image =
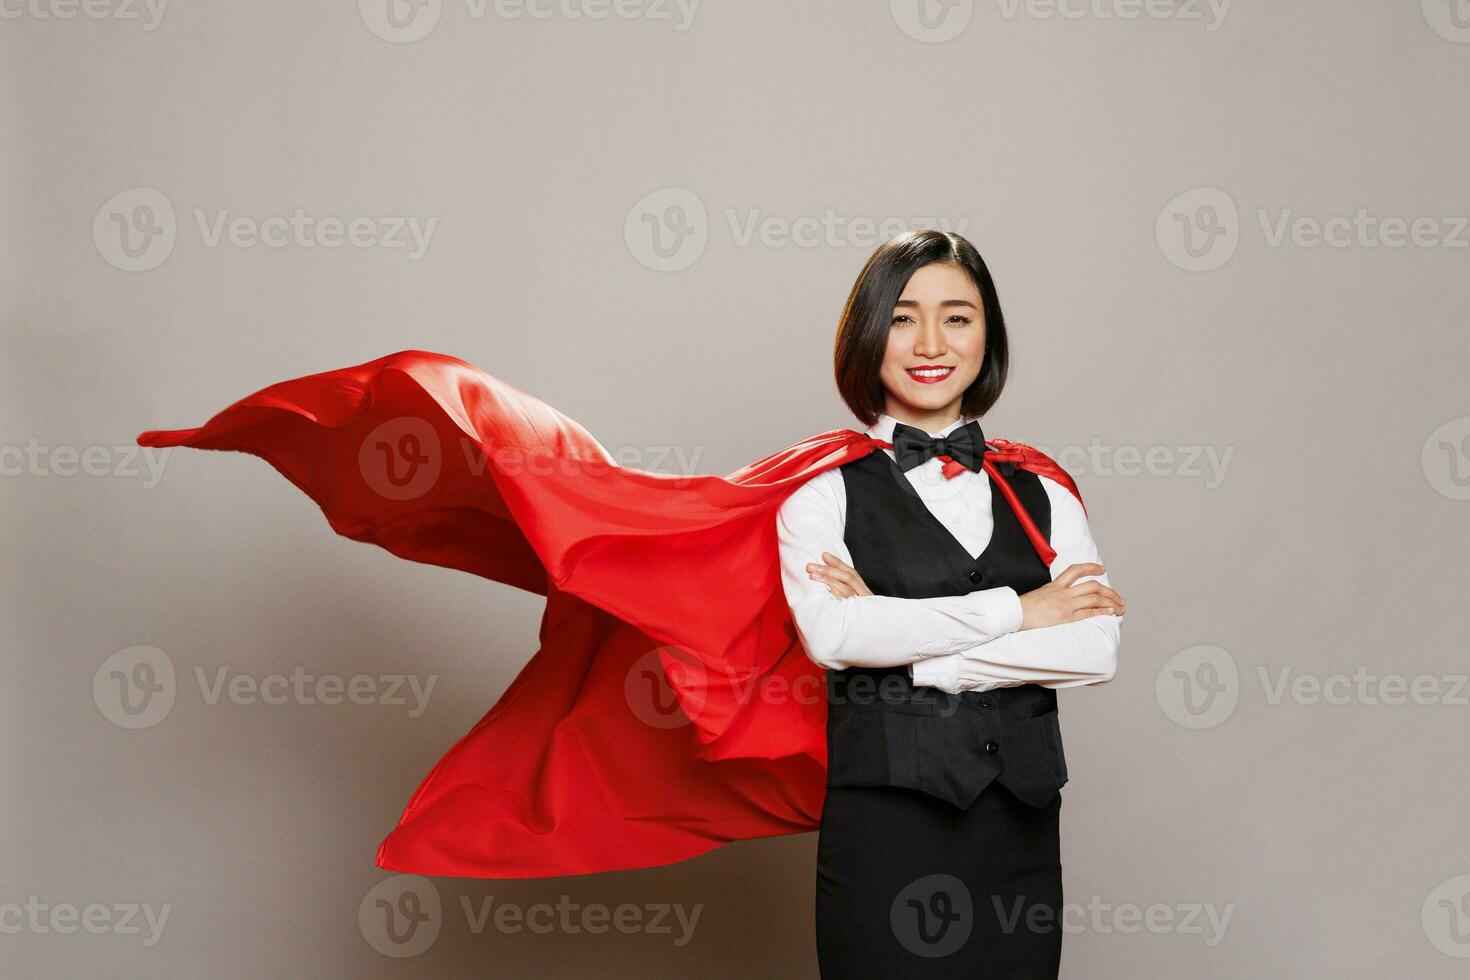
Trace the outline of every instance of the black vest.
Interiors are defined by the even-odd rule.
[[[966,809],[994,779],[1026,803],[1039,807],[1048,805],[1067,780],[1055,690],[1031,684],[955,695],[912,683],[907,666],[892,668],[850,668],[826,671],[828,709],[828,786],[890,785],[917,789]],[[880,448],[840,467],[846,488],[845,541],[856,569],[873,594],[912,598],[956,595],[1008,585],[1021,595],[1049,582],[1050,576],[997,485],[990,479],[994,532],[981,556],[973,558],[929,510],[896,463]],[[1045,537],[1050,538],[1050,504],[1038,475],[1003,463],[999,469]]]

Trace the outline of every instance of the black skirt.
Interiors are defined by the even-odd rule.
[[[1062,936],[1062,884],[1059,845],[1060,792],[1045,808],[1030,807],[999,783],[991,783],[967,810],[917,790],[888,786],[828,787],[819,829],[816,898],[817,946],[821,980],[942,980],[946,978],[1013,980],[1055,980],[1059,971]]]

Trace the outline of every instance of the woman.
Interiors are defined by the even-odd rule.
[[[927,977],[979,959],[1007,966],[995,976],[1041,975],[1020,965],[1037,958],[1054,962],[1054,936],[1001,941],[983,933],[945,959],[927,958],[964,931],[950,927],[957,905],[966,896],[982,911],[983,889],[1041,899],[1043,912],[1057,900],[1054,791],[1065,777],[1050,686],[1105,680],[1111,674],[1116,625],[1107,615],[1081,617],[1121,599],[1078,578],[1102,574],[1069,476],[1041,453],[961,425],[992,403],[1004,376],[1005,334],[987,272],[967,243],[933,233],[908,236],[881,249],[864,271],[843,320],[839,386],[872,432],[835,429],[796,442],[725,476],[667,474],[620,466],[586,429],[542,400],[461,359],[418,349],[275,383],[216,412],[202,427],[147,431],[139,444],[248,452],[266,460],[318,504],[336,532],[401,557],[461,570],[546,597],[538,650],[479,722],[427,773],[382,844],[376,864],[399,872],[510,879],[657,867],[736,841],[822,830],[822,957],[830,975],[874,975],[896,952],[870,935],[837,936],[893,908],[910,915],[912,958],[875,975],[903,976],[918,962]],[[969,890],[884,896],[905,875],[954,875]],[[866,831],[887,833],[869,866],[861,861]],[[941,446],[927,444],[923,429],[951,437]],[[914,946],[942,926],[941,943]]]
[[[836,377],[841,396],[883,450],[822,471],[791,493],[776,512],[783,586],[807,654],[826,671],[828,775],[818,841],[816,934],[823,978],[1056,977],[1060,963],[1062,886],[1058,839],[1059,790],[1067,780],[1054,688],[1104,683],[1114,676],[1123,600],[1108,584],[1079,499],[1058,481],[1028,470],[1001,471],[1004,488],[981,463],[987,448],[978,420],[998,399],[1008,371],[1008,341],[997,295],[985,262],[969,242],[957,235],[926,230],[892,239],[871,256],[851,291],[836,337]],[[1024,528],[1029,520],[1056,553],[1048,567]]]

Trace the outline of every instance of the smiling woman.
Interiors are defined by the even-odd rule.
[[[1005,460],[1009,442],[986,439],[978,421],[1002,392],[1008,364],[1007,332],[994,285],[979,252],[959,235],[924,230],[891,240],[871,256],[850,293],[835,340],[835,371],[840,394],[882,450],[822,471],[794,491],[777,511],[783,587],[808,656],[826,671],[828,780],[818,841],[816,932],[822,976],[1056,978],[1061,948],[1060,788],[1068,781],[1054,689],[1103,683],[1114,676],[1123,599],[1108,586],[1075,486],[1061,469],[1018,468]]]

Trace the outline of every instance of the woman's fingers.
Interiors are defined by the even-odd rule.
[[[823,551],[821,556],[828,565],[838,569],[856,573],[856,570],[850,565],[843,561],[837,556],[829,552]]]
[[[829,552],[821,553],[826,564],[810,563],[806,566],[810,577],[827,585],[834,595],[842,597],[871,594],[856,569]]]
[[[1102,593],[1089,593],[1071,596],[1072,610],[1096,610],[1101,613],[1111,613],[1122,616],[1125,607],[1118,601]]]
[[[1120,606],[1127,605],[1124,599],[1112,588],[1098,581],[1094,580],[1072,585],[1069,590],[1073,595],[1088,594],[1097,594],[1105,596]]]
[[[1077,621],[1096,616],[1110,614],[1115,611],[1108,607],[1102,607],[1100,608],[1085,608],[1076,610],[1068,616],[1068,621]]]
[[[833,594],[844,594],[837,589],[853,592],[856,586],[848,573],[842,570],[823,565],[809,565],[808,570],[809,577],[826,585],[830,588],[837,587]]]
[[[1105,566],[1099,563],[1091,562],[1071,564],[1054,580],[1063,587],[1070,586],[1079,578],[1092,575],[1100,575],[1105,573]]]
[[[808,570],[811,577],[830,582],[835,582],[852,585],[857,573],[821,565],[809,566]]]

